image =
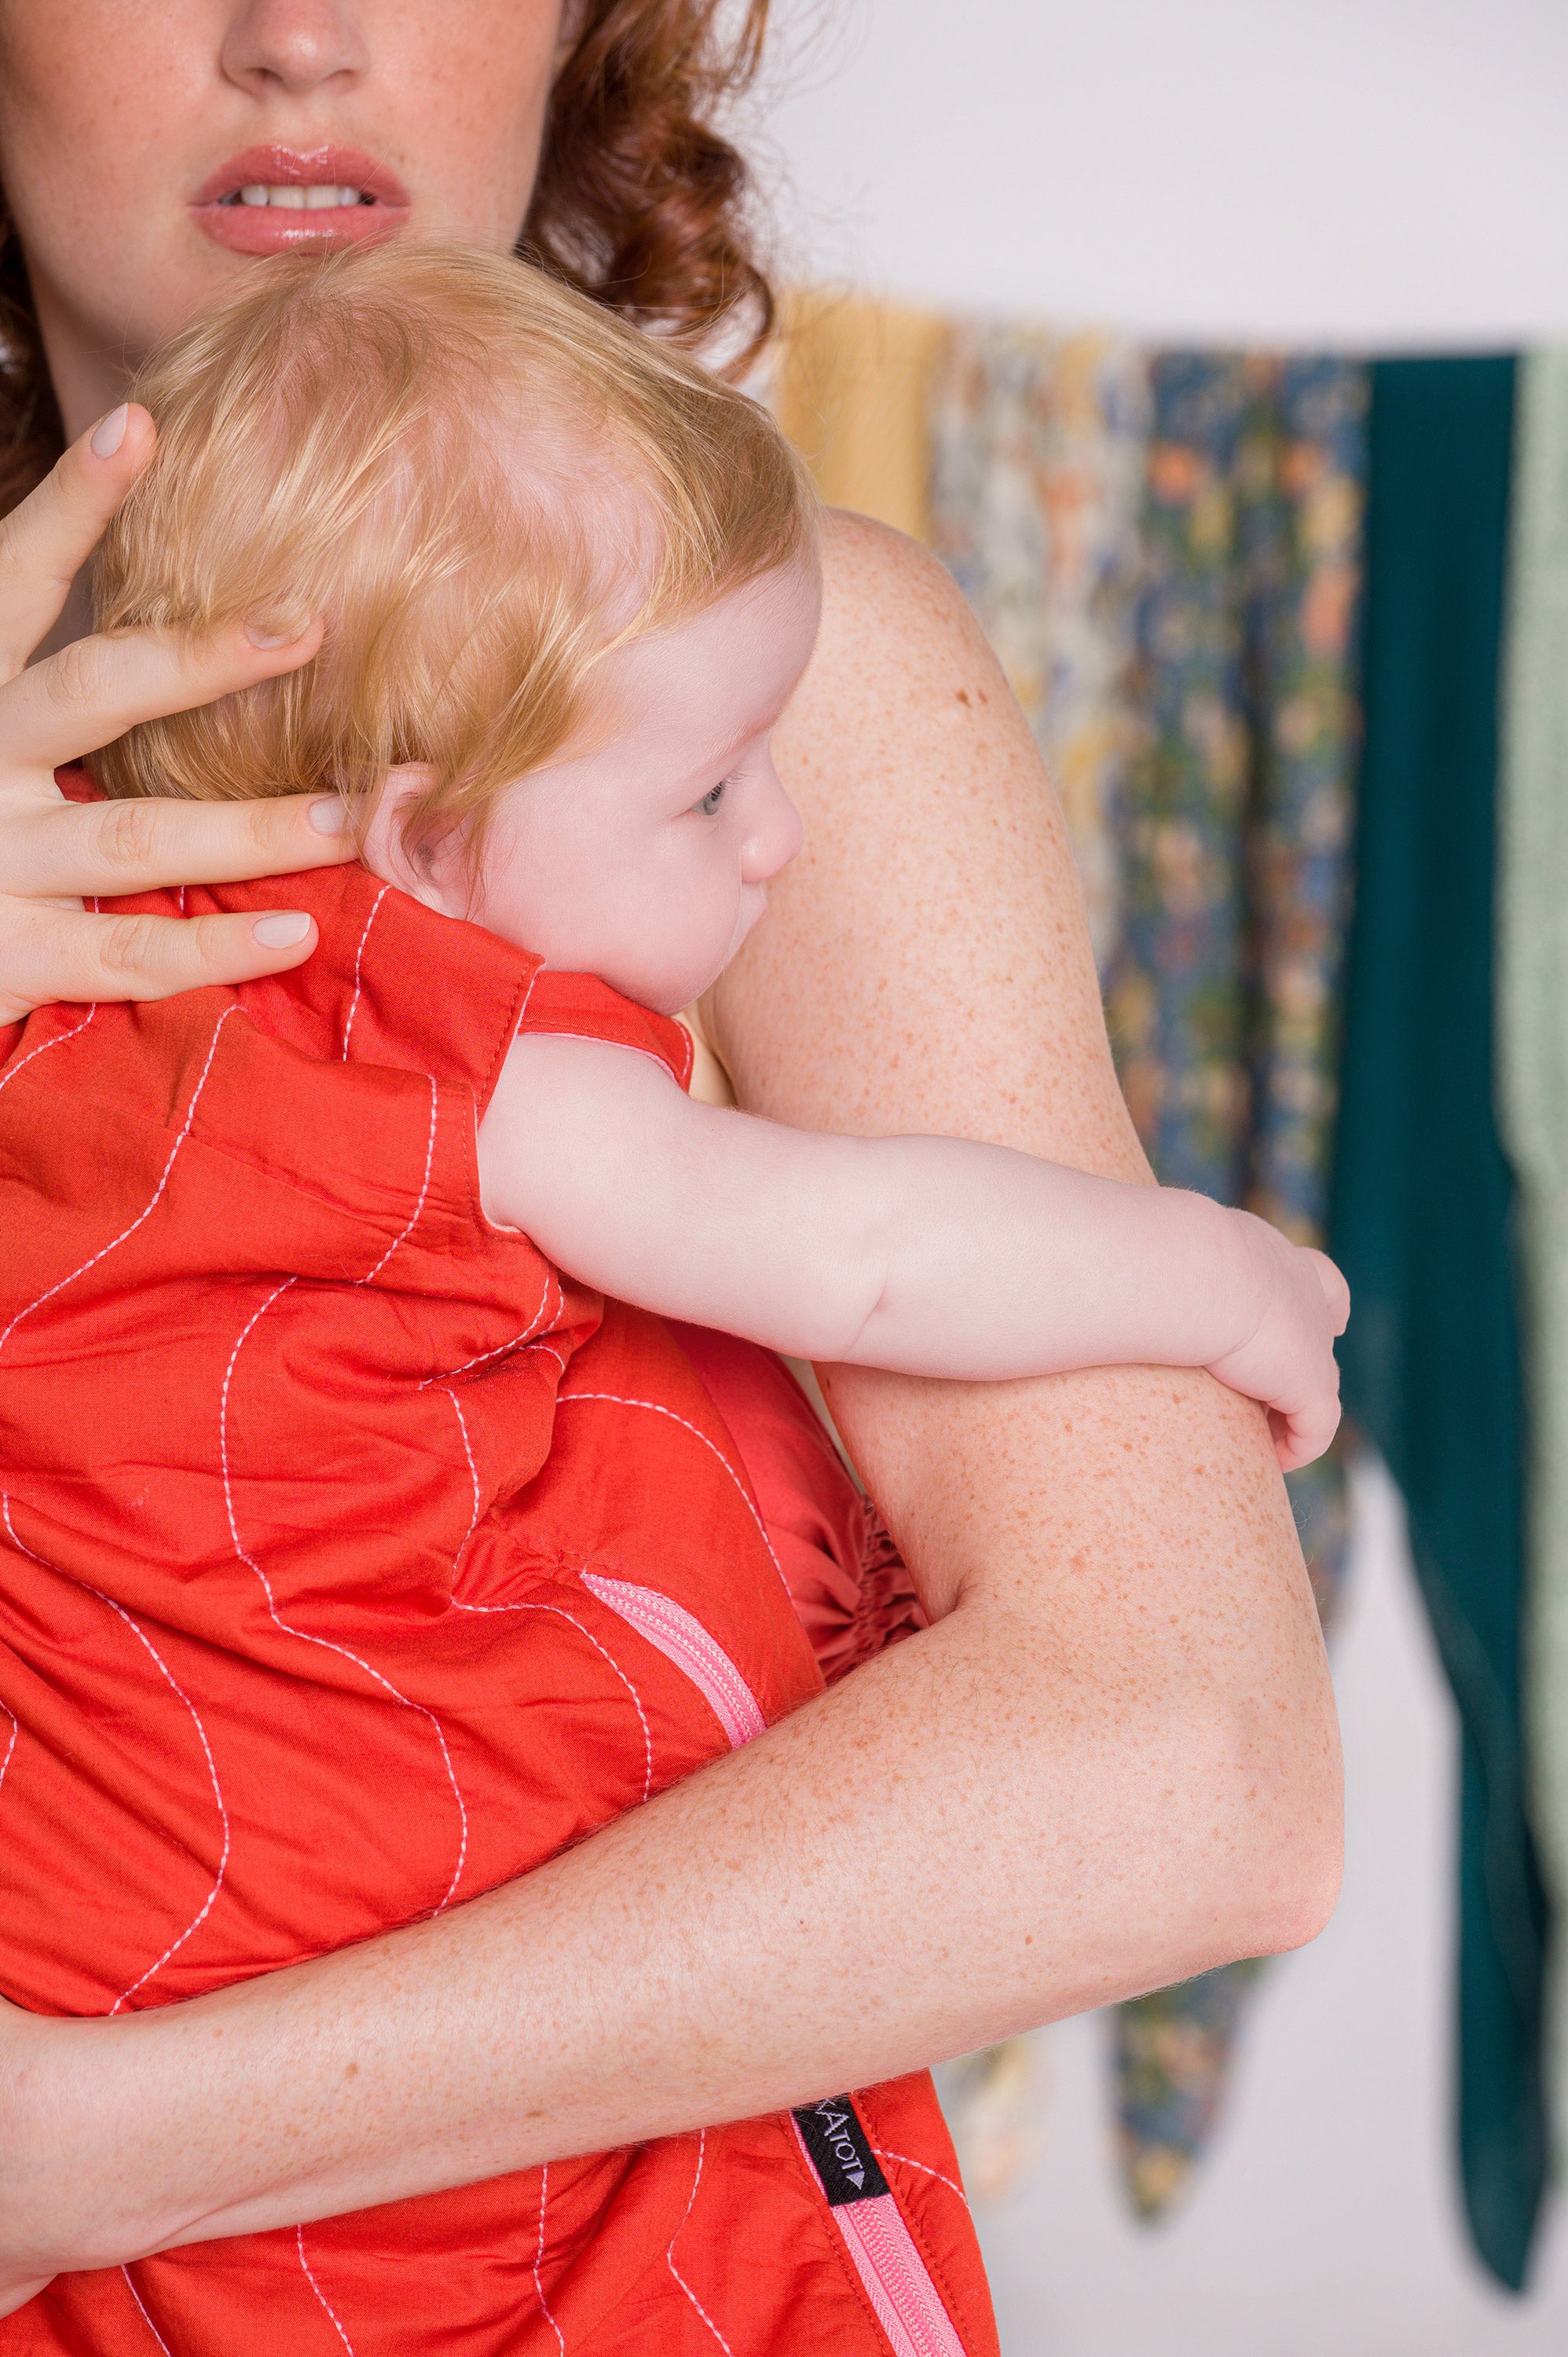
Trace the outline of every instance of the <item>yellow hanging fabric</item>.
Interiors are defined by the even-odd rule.
[[[781,330],[773,362],[773,407],[786,436],[807,461],[824,501],[872,517],[924,542],[929,538],[931,393],[952,332],[938,315],[896,303],[822,290],[798,290],[786,295],[781,307]]]

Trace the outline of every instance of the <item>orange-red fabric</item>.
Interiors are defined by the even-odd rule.
[[[672,1321],[671,1328],[724,1418],[741,1455],[772,1550],[824,1678],[830,1684],[928,1623],[909,1575],[874,1503],[856,1489],[825,1429],[787,1367],[775,1355],[735,1336]]]
[[[478,1208],[475,1126],[518,1025],[618,1040],[686,1073],[686,1035],[585,977],[558,977],[478,929],[441,920],[350,866],[289,879],[289,899],[317,917],[323,945],[295,974],[147,1006],[52,1006],[0,1039],[0,1991],[36,2011],[91,2015],[171,2002],[443,1909],[529,1868],[739,1740],[736,1712],[773,1719],[821,1685],[729,1433],[684,1354],[659,1321],[578,1287]],[[890,2342],[787,2115],[534,2171],[358,2215],[64,2278],[0,2326],[4,2357],[66,2352],[490,2352],[884,2351]],[[929,2082],[916,2078],[855,2099],[921,2261],[966,2351],[995,2346],[977,2252]],[[276,885],[149,896],[124,906],[158,911],[267,907]]]

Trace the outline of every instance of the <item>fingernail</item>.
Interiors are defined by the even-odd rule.
[[[122,404],[102,419],[92,432],[90,444],[93,453],[102,458],[107,459],[117,453],[124,438],[128,416],[128,404]]]
[[[263,623],[248,621],[245,625],[245,634],[251,644],[259,651],[270,651],[291,643],[291,634],[287,632],[270,632]]]
[[[263,916],[253,923],[253,939],[265,949],[295,947],[306,937],[311,921],[308,915],[298,912],[276,912]]]
[[[313,830],[325,835],[337,835],[344,832],[348,822],[347,805],[339,796],[329,796],[312,802],[308,808],[308,820]]]

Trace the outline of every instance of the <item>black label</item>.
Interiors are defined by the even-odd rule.
[[[889,2190],[848,2094],[797,2109],[793,2114],[830,2206],[838,2207],[885,2195]]]

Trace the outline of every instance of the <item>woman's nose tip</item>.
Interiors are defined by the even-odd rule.
[[[339,0],[254,0],[235,12],[223,42],[221,62],[225,77],[237,83],[277,88],[299,95],[339,78],[361,75],[370,62],[363,38]]]

